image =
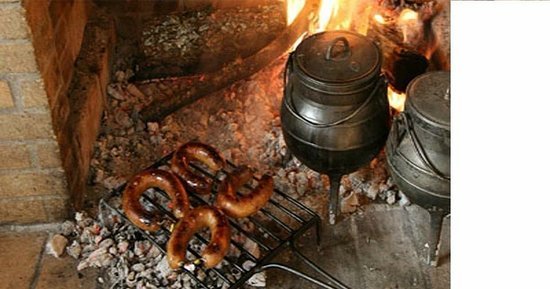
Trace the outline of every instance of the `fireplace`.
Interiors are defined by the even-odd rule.
[[[149,95],[167,95],[165,91],[159,91],[159,85],[147,84],[145,80],[203,73],[207,76],[224,62],[229,62],[238,56],[243,59],[252,55],[277,37],[277,32],[284,31],[285,24],[290,24],[306,1],[241,1],[238,6],[245,10],[263,3],[266,10],[262,38],[252,42],[261,31],[258,27],[253,33],[242,33],[237,44],[224,45],[225,39],[215,39],[214,35],[232,27],[217,27],[211,35],[203,36],[220,42],[218,47],[229,47],[227,53],[215,51],[195,57],[195,64],[173,61],[174,55],[158,53],[142,43],[141,51],[132,51],[131,45],[120,48],[114,60],[113,53],[117,33],[128,40],[133,37],[147,41],[161,41],[152,34],[146,39],[141,34],[152,33],[146,30],[165,24],[170,18],[160,16],[176,11],[196,11],[180,13],[179,25],[191,25],[203,18],[221,16],[218,20],[223,23],[223,12],[208,16],[209,10],[231,9],[236,3],[224,1],[95,1],[8,1],[2,3],[2,12],[5,17],[2,50],[6,60],[1,68],[2,114],[2,152],[10,161],[3,165],[2,184],[6,184],[2,193],[3,223],[21,223],[46,222],[63,219],[72,208],[80,209],[87,194],[86,184],[95,177],[89,169],[96,137],[100,130],[100,118],[108,101],[107,88],[109,81],[130,76],[133,91],[144,97],[137,106],[150,102]],[[327,16],[308,31],[350,28],[366,34],[369,28],[383,37],[396,37],[396,26],[404,38],[398,41],[382,39],[387,60],[396,43],[432,58],[430,65],[448,69],[448,41],[429,39],[419,38],[417,23],[406,19],[421,10],[435,9],[433,4],[406,3],[411,9],[390,10],[395,3],[384,1],[387,9],[374,10],[378,5],[370,5],[368,1],[356,1],[357,6],[338,7],[338,1],[314,1]],[[215,80],[217,90],[253,73],[229,72],[227,81]],[[212,93],[214,89],[206,87],[198,90],[189,100],[183,99],[168,112],[196,99]],[[150,104],[142,113],[146,119],[154,120],[158,117]],[[440,29],[446,23],[434,25],[435,37],[449,37]],[[21,208],[29,205],[39,209],[29,215],[21,215]],[[391,98],[402,101],[402,91],[390,90]],[[215,44],[201,43],[206,51],[215,50]],[[137,57],[124,65],[124,53]],[[251,10],[240,14],[251,13],[262,15],[261,10]],[[370,21],[355,21],[368,14]],[[213,19],[206,19],[201,25],[213,24]],[[263,23],[260,18],[251,18],[253,23]],[[391,21],[402,22],[401,26],[389,25]],[[278,96],[274,95],[268,102],[278,102]],[[210,111],[212,115],[201,118],[216,118],[215,111]],[[150,19],[156,17],[160,23],[152,24]],[[186,23],[184,17],[196,19]],[[161,104],[162,114],[168,114]],[[270,111],[274,118],[279,112]],[[252,71],[257,71],[263,67],[257,66]],[[190,77],[182,81],[195,81]],[[138,40],[131,44],[140,45]],[[270,61],[277,57],[272,54]]]
[[[403,110],[406,84],[425,71],[449,70],[448,3],[435,1],[372,1],[368,0],[336,1],[307,0],[187,1],[106,1],[31,1],[0,1],[0,12],[11,16],[7,31],[0,30],[0,55],[7,60],[0,67],[0,156],[11,161],[0,165],[0,224],[46,223],[60,221],[83,209],[93,216],[101,213],[100,201],[141,170],[158,161],[182,144],[191,141],[199,141],[216,147],[224,158],[238,164],[244,164],[273,176],[278,189],[314,211],[327,224],[329,178],[308,168],[291,154],[285,142],[281,127],[280,110],[283,97],[285,66],[289,55],[308,35],[327,30],[349,30],[370,37],[380,47],[383,59],[382,70],[389,81],[388,96],[393,116]],[[343,178],[339,187],[341,220],[359,212],[370,203],[386,203],[393,206],[409,205],[409,198],[395,186],[386,168],[385,153],[383,149],[373,160]],[[32,211],[22,209],[28,207],[38,208]]]

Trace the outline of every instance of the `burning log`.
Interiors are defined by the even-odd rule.
[[[224,88],[233,83],[243,79],[252,75],[273,61],[291,48],[298,38],[308,31],[310,21],[309,16],[318,6],[320,0],[308,0],[300,13],[291,25],[286,28],[272,43],[262,49],[257,53],[245,59],[237,59],[224,67],[218,72],[204,74],[198,76],[157,79],[141,82],[136,84],[139,88],[147,94],[154,93],[159,97],[140,112],[141,119],[146,122],[159,121],[182,107],[192,103],[201,98],[209,94]]]

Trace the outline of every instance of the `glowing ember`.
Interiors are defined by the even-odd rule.
[[[410,9],[405,9],[400,13],[399,20],[403,22],[406,21],[417,20],[418,18],[418,13]]]
[[[379,23],[380,24],[386,24],[387,22],[385,18],[381,15],[379,14],[375,14],[373,17],[375,21]]]
[[[388,87],[388,98],[390,106],[401,113],[404,109],[404,108],[406,97],[405,93],[398,93],[394,91],[391,87]]]
[[[304,6],[306,0],[288,0],[286,1],[287,7],[287,26],[293,23],[294,20],[300,12]]]

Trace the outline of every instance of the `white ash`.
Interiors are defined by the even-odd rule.
[[[125,222],[115,213],[108,208],[100,209],[98,221],[89,217],[84,213],[75,213],[75,221],[66,221],[61,227],[62,234],[55,235],[54,239],[64,239],[66,244],[71,243],[65,250],[68,255],[78,260],[77,270],[82,270],[89,267],[101,268],[104,273],[102,277],[105,283],[110,284],[112,288],[194,288],[198,285],[192,278],[184,273],[179,273],[171,269],[167,262],[166,257],[158,247],[144,237],[142,233],[132,225]],[[191,272],[211,288],[227,288],[228,286],[217,276],[210,274],[208,279],[204,269],[188,264],[184,267]],[[232,238],[257,258],[261,258],[261,252],[258,245],[234,230]],[[224,259],[216,268],[222,272],[228,278],[234,282],[241,277],[241,273]],[[189,244],[189,248],[199,254],[207,246],[194,237]],[[246,220],[236,220],[243,229],[250,232],[255,229],[254,225]],[[109,201],[109,205],[120,207],[120,199],[114,198]],[[237,260],[241,253],[238,249],[227,255]],[[195,260],[196,256],[187,251],[187,260]],[[168,242],[165,238],[156,238],[162,244]],[[245,259],[240,261],[239,265],[244,266]],[[202,237],[207,237],[206,232],[201,232]],[[254,281],[256,285],[260,281]]]
[[[161,122],[142,123],[137,113],[152,100],[135,86],[124,81],[109,84],[107,107],[91,164],[92,179],[95,191],[102,195],[123,183],[140,170],[148,166],[187,141],[195,140],[210,144],[218,149],[225,158],[237,164],[244,164],[254,168],[257,172],[268,173],[274,177],[277,188],[315,210],[323,218],[327,216],[329,182],[327,177],[308,168],[294,157],[290,156],[282,135],[279,112],[283,88],[282,73],[286,59],[282,58],[250,78],[236,83],[227,89],[201,99],[166,118]],[[81,266],[104,266],[111,268],[127,268],[116,276],[113,269],[109,269],[112,281],[128,277],[131,267],[142,258],[145,266],[157,273],[150,279],[171,284],[169,288],[182,288],[193,281],[177,281],[180,277],[164,278],[157,265],[161,260],[153,262],[154,258],[147,257],[147,252],[153,247],[135,250],[139,245],[135,230],[109,218],[102,218],[102,224],[109,224],[108,229],[91,219],[79,214],[73,239],[69,236],[72,256],[78,256],[83,262]],[[402,193],[397,191],[390,178],[385,165],[385,155],[382,151],[372,162],[359,170],[342,178],[341,194],[342,206],[349,206],[344,212],[354,214],[367,204],[367,199],[393,202],[395,206],[405,204]],[[99,248],[99,244],[106,238],[112,239],[114,243],[92,259],[87,258]],[[398,192],[392,197],[388,198],[388,190]],[[72,240],[76,240],[80,246],[80,253],[77,245],[73,245]],[[136,288],[140,283],[134,281]]]

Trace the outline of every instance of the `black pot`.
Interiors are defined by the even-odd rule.
[[[436,263],[436,250],[443,216],[450,213],[450,201],[451,197],[450,186],[450,72],[437,71],[423,74],[417,77],[408,85],[406,95],[405,110],[395,118],[386,146],[388,168],[397,186],[410,198],[412,202],[428,210],[431,214],[432,238],[430,242],[431,254],[427,260]]]
[[[334,223],[338,208],[338,194],[339,182],[342,175],[353,172],[373,159],[384,145],[390,128],[390,117],[387,96],[387,85],[380,72],[382,56],[377,46],[363,35],[345,31],[332,31],[313,35],[304,40],[290,56],[287,64],[284,96],[281,108],[281,118],[284,137],[290,152],[311,169],[328,175],[331,179],[331,197],[329,209],[330,222]]]

